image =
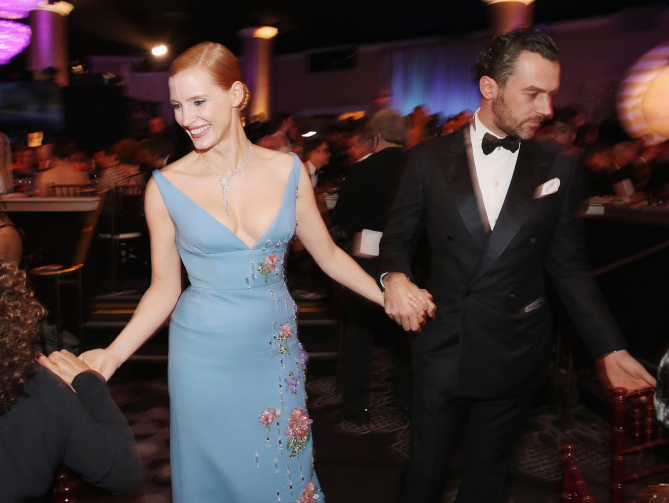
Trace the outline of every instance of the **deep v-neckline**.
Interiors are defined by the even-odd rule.
[[[240,237],[223,223],[206,210],[199,204],[185,193],[158,170],[156,172],[187,200],[224,229],[235,238],[249,250],[253,249],[264,240],[267,235],[272,229],[284,205],[290,184],[293,177],[293,172],[295,168],[295,163],[293,163],[289,176],[286,182],[281,202],[269,226],[262,236],[250,246]]]

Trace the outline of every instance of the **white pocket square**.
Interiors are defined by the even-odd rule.
[[[554,178],[537,187],[534,198],[540,198],[554,193],[558,191],[560,184],[559,178]]]

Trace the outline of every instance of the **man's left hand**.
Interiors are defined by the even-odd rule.
[[[620,387],[624,388],[630,391],[656,386],[656,380],[636,359],[631,356],[627,350],[620,350],[598,359],[597,364],[600,373],[600,377],[604,385],[612,389]]]

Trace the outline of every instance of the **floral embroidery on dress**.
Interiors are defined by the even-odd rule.
[[[280,324],[280,330],[277,336],[277,340],[280,342],[279,349],[280,354],[290,355],[290,352],[287,340],[292,337],[293,333],[293,329],[289,322],[285,322]]]
[[[270,431],[271,426],[275,420],[281,416],[281,411],[276,410],[272,407],[268,407],[261,412],[260,419],[260,423],[264,426]]]
[[[297,395],[298,388],[299,382],[299,377],[292,371],[289,372],[289,377],[284,380],[290,392],[293,397]]]
[[[308,361],[309,359],[307,351],[304,348],[300,342],[298,342],[299,348],[299,362],[302,368],[303,372],[306,372]]]
[[[309,417],[308,413],[301,407],[297,407],[291,411],[287,422],[287,426],[285,430],[285,434],[288,438],[287,447],[291,452],[290,457],[299,457],[299,452],[305,448],[310,438],[310,425],[313,421]]]
[[[268,275],[274,271],[277,264],[280,260],[279,255],[274,253],[265,256],[262,263],[258,266],[257,271],[263,274],[265,278],[265,282],[268,282]]]
[[[301,495],[300,499],[295,502],[298,503],[316,503],[320,500],[320,496],[315,492],[319,490],[317,486],[314,481],[310,481],[304,488]]]

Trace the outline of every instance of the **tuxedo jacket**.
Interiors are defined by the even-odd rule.
[[[335,220],[350,237],[364,229],[369,229],[382,232],[385,227],[390,209],[393,203],[394,197],[404,160],[404,152],[402,148],[389,147],[371,155],[365,159],[352,164],[347,170],[345,179],[339,192],[339,196],[334,211]]]
[[[543,383],[552,348],[552,322],[545,291],[545,271],[551,277],[566,309],[593,354],[599,356],[625,347],[624,339],[590,274],[582,224],[573,214],[583,198],[583,171],[577,158],[564,154],[552,143],[522,142],[508,192],[493,230],[487,232],[474,189],[463,129],[418,145],[410,150],[407,162],[380,246],[379,272],[403,272],[411,278],[411,259],[419,236],[426,230],[431,248],[431,261],[426,286],[437,306],[436,319],[429,320],[413,345],[415,378],[466,396],[477,398],[504,398],[527,392]]]

